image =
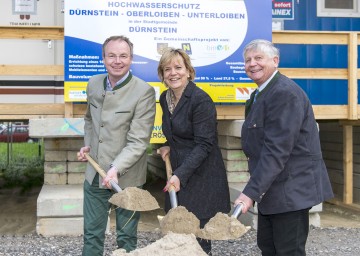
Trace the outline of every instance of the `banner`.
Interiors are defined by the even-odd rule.
[[[231,1],[219,0],[178,1],[164,0],[141,1],[79,0],[66,0],[65,5],[65,79],[64,97],[66,102],[77,102],[86,101],[86,87],[88,79],[93,75],[106,72],[102,59],[101,46],[105,39],[112,35],[126,35],[134,44],[134,56],[131,69],[132,73],[146,81],[156,89],[158,101],[160,93],[166,88],[159,82],[157,75],[157,65],[164,47],[182,48],[189,54],[196,71],[195,83],[207,92],[216,103],[244,103],[256,86],[245,74],[244,65],[242,54],[243,46],[251,40],[257,38],[271,40],[272,26],[271,2],[260,0],[235,0]]]

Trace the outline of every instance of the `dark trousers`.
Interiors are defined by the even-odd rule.
[[[305,246],[309,231],[309,209],[304,209],[304,210],[268,215],[264,215],[259,212],[258,215],[258,221],[257,242],[263,256],[301,256],[306,255]]]
[[[91,186],[85,179],[84,186],[84,243],[82,255],[87,256],[102,256],[104,249],[105,233],[110,209],[111,205],[108,201],[113,194],[113,191],[106,189],[101,189],[98,187],[99,181],[99,176],[96,175]],[[117,242],[118,248],[124,248],[127,252],[136,249],[137,244],[137,228],[141,213],[118,208],[116,210],[116,224]]]
[[[208,255],[212,255],[211,252],[212,247],[211,246],[211,240],[201,239],[202,238],[197,238],[197,240],[204,252],[208,254]],[[200,219],[200,228],[204,228],[205,224],[211,219]]]

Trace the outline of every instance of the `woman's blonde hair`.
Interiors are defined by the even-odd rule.
[[[189,76],[188,80],[192,82],[195,78],[195,70],[191,63],[190,57],[189,56],[185,51],[181,49],[177,49],[169,47],[165,49],[160,59],[158,66],[158,76],[161,82],[164,82],[164,76],[163,74],[165,66],[169,64],[174,58],[179,56],[183,59],[185,66],[185,67],[189,72]]]

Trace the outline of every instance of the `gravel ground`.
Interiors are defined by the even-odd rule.
[[[82,240],[82,236],[74,237],[43,237],[33,233],[20,236],[8,235],[2,235],[0,239],[0,255],[19,256],[23,255],[50,256],[70,256],[81,255]],[[354,255],[360,255],[360,245],[359,241],[360,233],[360,228],[317,228],[311,227],[306,249],[308,255],[329,255],[333,256]],[[250,256],[261,255],[256,245],[256,230],[251,230],[240,239],[227,241],[213,241],[213,256],[233,256],[237,255]],[[139,232],[139,247],[144,247],[160,238],[160,232]],[[105,255],[111,255],[116,248],[114,230],[106,237],[105,250]]]

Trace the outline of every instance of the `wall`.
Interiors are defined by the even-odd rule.
[[[332,186],[336,199],[342,201],[344,194],[344,177],[343,154],[343,127],[339,125],[339,123],[334,121],[330,122],[320,121],[319,123],[320,133],[320,137],[323,155],[325,163],[327,167]],[[360,127],[354,125],[353,130],[353,150],[354,148],[353,157],[353,202],[359,204],[360,202]]]
[[[0,99],[1,103],[63,103],[63,76],[0,76],[0,84],[1,88]],[[64,44],[63,40],[33,40],[11,39],[2,39],[0,42],[1,55],[0,53],[0,63],[7,65],[63,65],[64,61]],[[36,1],[36,14],[29,15],[28,18],[22,17],[18,14],[13,14],[13,1],[9,0],[5,1],[1,1],[0,16],[0,26],[7,26],[22,27],[26,26],[35,27],[46,26],[44,27],[57,26],[63,26],[64,22],[64,16],[62,12],[62,1],[56,0],[40,0]],[[23,93],[19,90],[14,90],[15,86],[28,93]],[[29,97],[29,94],[33,94],[37,97]]]

